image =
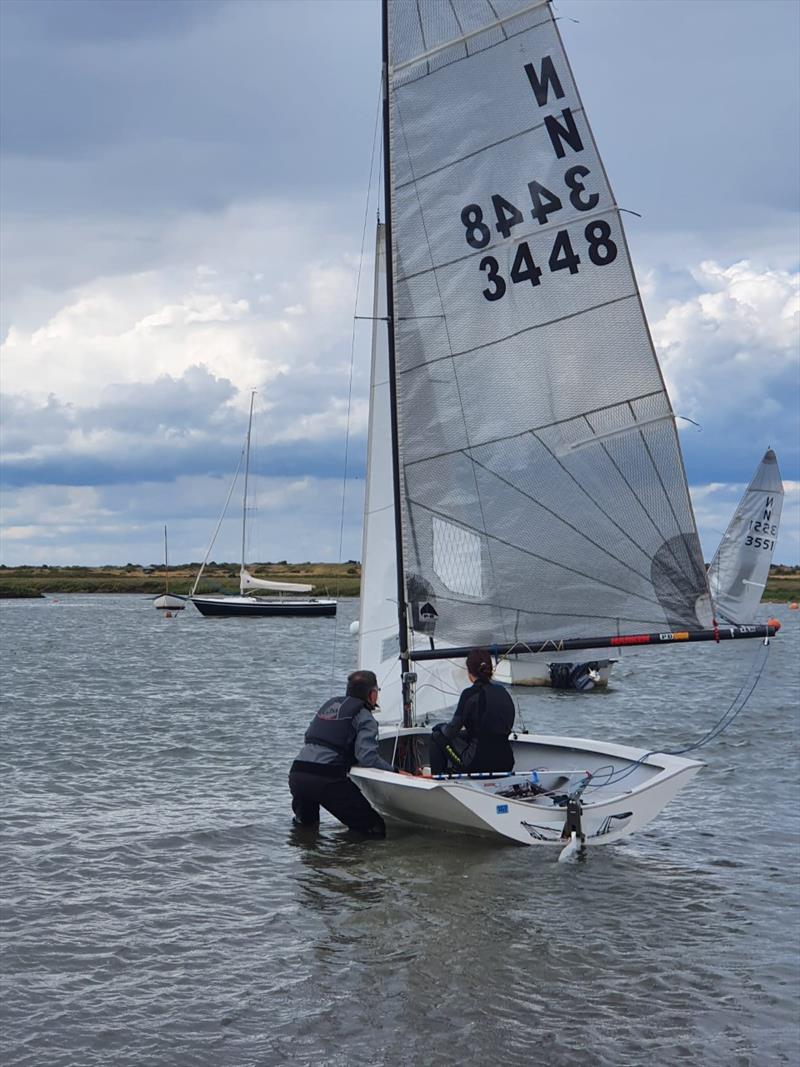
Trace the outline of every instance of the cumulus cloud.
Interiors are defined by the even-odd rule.
[[[357,264],[341,236],[326,229],[321,213],[304,206],[305,224],[285,220],[298,214],[297,205],[265,202],[239,206],[218,217],[179,220],[161,238],[162,265],[149,270],[101,275],[64,292],[60,308],[44,305],[45,318],[37,320],[28,306],[24,324],[11,324],[2,349],[4,392],[41,399],[51,393],[66,403],[96,402],[106,387],[120,383],[151,382],[166,373],[178,378],[190,367],[203,364],[247,394],[250,388],[268,387],[266,396],[283,399],[285,391],[275,382],[297,373],[305,373],[304,391],[309,399],[316,387],[321,395],[330,395],[349,355]],[[269,250],[265,250],[262,236],[269,232]]]
[[[755,417],[775,414],[774,385],[796,366],[800,309],[800,274],[757,268],[745,261],[726,267],[707,260],[690,273],[699,291],[685,300],[675,301],[651,327],[667,383],[676,408],[694,418],[702,418],[710,406],[716,412],[733,406],[748,407]],[[733,378],[736,389],[729,388]]]
[[[685,426],[682,440],[691,482],[734,481],[750,472],[768,446],[774,447],[787,476],[797,473],[798,451],[797,410],[798,384],[798,346],[800,342],[800,275],[743,261],[727,266],[707,260],[690,271],[655,270],[646,275],[642,289],[657,351],[676,413],[697,422],[703,430]]]

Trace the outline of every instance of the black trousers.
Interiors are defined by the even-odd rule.
[[[449,740],[440,730],[434,730],[431,735],[429,748],[431,773],[435,775],[451,772],[468,772],[477,746],[459,735]]]
[[[319,824],[320,807],[324,808],[350,829],[369,836],[384,837],[386,832],[384,820],[371,806],[357,787],[347,776],[325,777],[318,774],[293,768],[289,775],[289,785],[292,796],[292,808],[297,822],[305,826],[314,826]]]

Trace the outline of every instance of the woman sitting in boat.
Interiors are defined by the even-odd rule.
[[[471,684],[461,694],[451,722],[434,726],[430,744],[430,765],[432,774],[453,773],[499,772],[513,770],[514,758],[509,738],[515,718],[515,706],[506,688],[492,683],[493,665],[490,653],[484,649],[472,649],[466,658],[466,668]]]

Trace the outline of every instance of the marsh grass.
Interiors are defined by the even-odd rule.
[[[0,598],[40,597],[47,594],[88,593],[109,594],[130,593],[157,596],[165,591],[164,567],[142,567],[129,564],[125,566],[83,567],[0,567]],[[340,564],[316,563],[273,563],[250,565],[249,570],[255,577],[314,585],[312,595],[359,596],[361,566],[353,561]],[[238,593],[238,565],[215,563],[206,567],[198,592]],[[177,594],[189,595],[200,564],[187,564],[169,568],[169,590]]]

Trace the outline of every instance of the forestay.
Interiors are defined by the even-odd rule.
[[[620,220],[548,3],[513,0],[395,0],[389,3],[391,204],[399,447],[405,575],[415,646],[480,643],[706,626],[711,620],[704,567],[672,413],[643,312]]]
[[[749,624],[754,621],[767,579],[779,528],[784,491],[776,456],[770,448],[765,454],[728,527],[713,560],[708,574],[711,593],[721,621],[737,625]]]

